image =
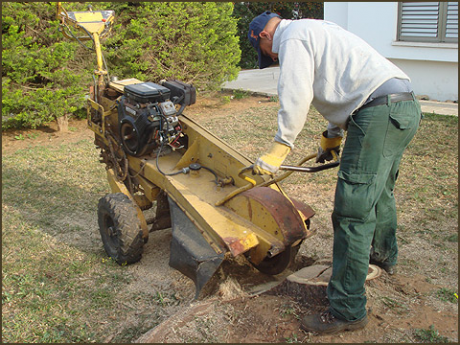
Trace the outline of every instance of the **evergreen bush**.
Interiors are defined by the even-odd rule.
[[[2,2],[2,129],[29,127],[33,128],[48,123],[61,116],[73,113],[84,104],[84,91],[86,87],[82,82],[82,72],[74,69],[77,47],[76,43],[63,41],[58,30],[58,23],[55,19],[56,10],[53,3],[33,2],[26,3]]]
[[[237,34],[237,19],[232,16],[233,4],[228,2],[145,2],[132,5],[124,3],[112,3],[118,14],[113,36],[106,41],[107,53],[107,62],[112,67],[111,74],[120,77],[133,77],[143,80],[158,81],[162,79],[175,78],[194,85],[199,90],[217,90],[224,81],[236,78],[239,71],[238,65],[241,55]]]

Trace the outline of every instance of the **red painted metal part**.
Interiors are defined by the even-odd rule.
[[[236,256],[247,251],[247,248],[240,242],[238,238],[227,237],[223,239],[225,240],[224,241],[229,248],[231,252],[234,256]]]
[[[314,216],[315,214],[314,210],[308,205],[296,199],[292,198],[290,198],[294,205],[297,209],[300,212],[308,219]]]
[[[283,243],[285,246],[289,246],[297,241],[297,240],[305,238],[307,234],[306,224],[298,212],[301,211],[307,219],[314,215],[314,211],[307,205],[299,201],[292,200],[292,203],[280,192],[268,187],[256,187],[242,193],[241,196],[254,200],[261,204],[272,216],[282,234],[284,239]]]

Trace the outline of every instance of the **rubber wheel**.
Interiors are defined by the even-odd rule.
[[[257,264],[252,264],[256,269],[263,273],[271,275],[276,275],[281,273],[289,267],[294,260],[300,247],[300,244],[295,247],[290,247],[286,248],[283,252],[271,258],[265,258],[261,263]]]
[[[120,265],[135,263],[140,260],[143,252],[144,241],[142,237],[142,231],[135,206],[131,200],[124,193],[118,193],[114,194],[108,194],[99,200],[98,209],[98,218],[99,228],[104,248],[107,254]]]

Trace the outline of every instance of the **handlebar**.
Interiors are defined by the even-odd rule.
[[[316,172],[332,168],[339,166],[340,162],[339,161],[335,161],[335,162],[330,163],[314,167],[306,167],[296,166],[282,165],[280,166],[280,170],[294,171],[301,172]]]
[[[340,160],[333,150],[333,154],[334,162],[325,164],[319,166],[313,167],[302,167],[301,165],[307,161],[317,156],[316,153],[310,155],[301,160],[296,166],[282,165],[280,166],[280,170],[286,170],[286,172],[280,175],[262,183],[258,185],[256,181],[250,177],[244,175],[247,171],[252,171],[253,165],[242,168],[239,172],[237,176],[250,183],[232,192],[222,199],[216,203],[216,206],[220,206],[235,196],[256,186],[259,187],[265,187],[283,180],[289,176],[295,171],[302,172],[316,172],[333,168],[339,166]]]

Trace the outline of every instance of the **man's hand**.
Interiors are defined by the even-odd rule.
[[[289,153],[291,149],[290,147],[285,145],[278,142],[274,142],[269,152],[262,156],[257,159],[253,167],[253,173],[261,175],[265,174],[268,175],[274,175],[279,169],[279,168]]]
[[[334,159],[332,152],[334,150],[337,156],[338,156],[340,152],[340,145],[343,138],[340,136],[332,138],[327,138],[327,131],[324,131],[321,138],[320,145],[316,159],[316,163],[323,163],[326,161],[330,161]]]

